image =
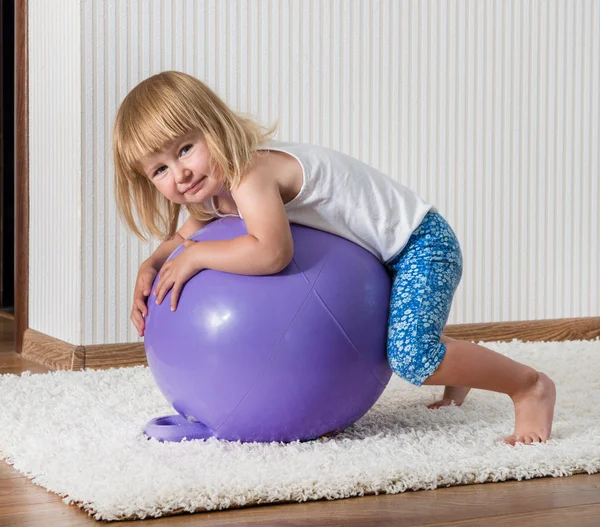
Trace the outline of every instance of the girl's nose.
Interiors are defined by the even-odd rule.
[[[179,169],[181,170],[176,171],[175,178],[177,183],[185,183],[191,178],[192,174],[191,170],[188,169],[184,167],[183,167]]]

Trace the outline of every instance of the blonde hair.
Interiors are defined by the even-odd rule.
[[[222,175],[225,188],[230,190],[238,185],[250,165],[256,148],[267,141],[275,132],[277,124],[268,129],[261,126],[250,118],[234,112],[206,85],[196,78],[182,72],[167,71],[155,75],[143,81],[130,91],[123,101],[117,113],[113,131],[113,149],[115,172],[115,197],[118,211],[132,231],[142,240],[147,241],[134,216],[134,210],[145,232],[163,239],[171,239],[175,234],[182,205],[173,203],[163,197],[145,174],[139,161],[142,157],[160,151],[170,142],[192,131],[203,133],[211,158],[211,169]],[[190,215],[201,221],[209,221],[215,217],[214,212],[201,204],[187,205]]]

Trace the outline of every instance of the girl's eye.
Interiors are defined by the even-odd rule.
[[[160,167],[154,172],[153,177],[155,177],[161,174],[164,170],[168,168],[168,167],[164,165]],[[180,149],[180,155],[182,155],[188,152],[192,147],[192,145],[186,145]]]
[[[154,172],[154,176],[160,175],[163,171],[163,169],[164,169],[168,168],[165,166],[161,166]]]

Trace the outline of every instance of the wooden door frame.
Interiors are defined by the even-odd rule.
[[[15,105],[14,146],[15,204],[15,262],[14,271],[15,275],[14,292],[15,351],[21,353],[23,346],[23,338],[28,326],[29,260],[29,152],[28,135],[29,131],[28,110],[28,0],[16,0],[15,5]]]

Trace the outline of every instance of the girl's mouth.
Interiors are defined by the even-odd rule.
[[[193,193],[193,192],[199,188],[200,184],[204,179],[204,177],[202,178],[187,189],[184,193],[185,194]]]

